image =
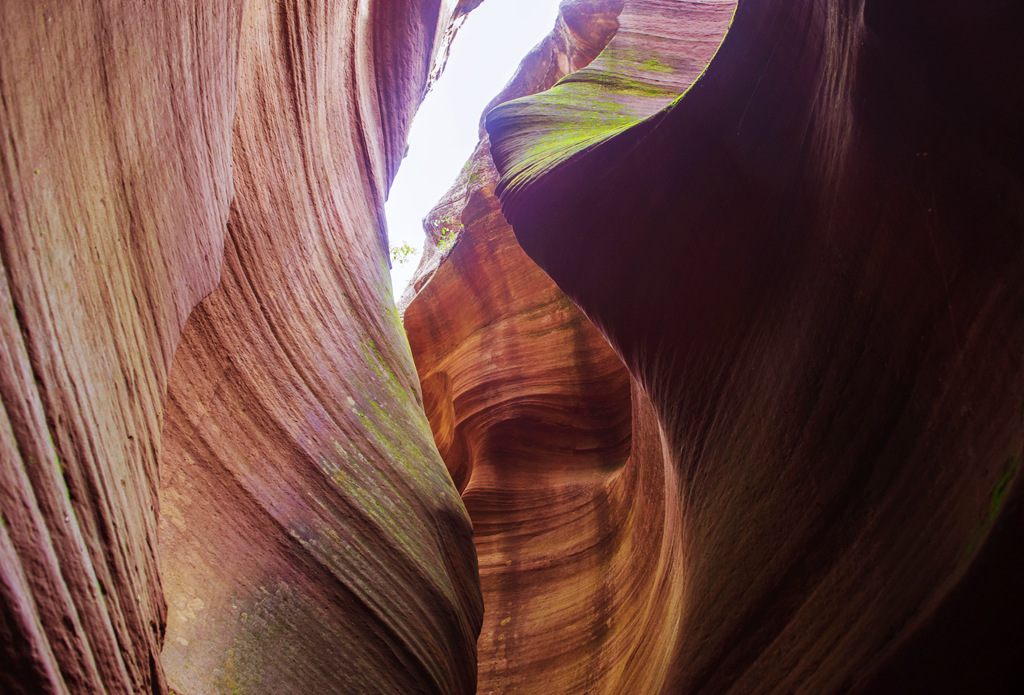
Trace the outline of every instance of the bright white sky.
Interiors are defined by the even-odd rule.
[[[454,181],[478,141],[478,122],[484,108],[511,78],[522,59],[554,26],[559,0],[485,0],[481,6],[472,11],[453,42],[446,69],[421,106],[411,126],[408,153],[398,172],[385,207],[391,246],[398,246],[405,242],[417,249],[417,254],[403,264],[393,263],[392,278],[395,300],[400,297],[418,265],[424,242],[422,220]]]

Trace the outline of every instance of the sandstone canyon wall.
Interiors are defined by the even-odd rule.
[[[739,2],[732,27],[706,72],[681,99],[654,113],[643,51],[595,63],[543,94],[502,104],[487,119],[503,208],[522,246],[606,335],[653,406],[665,446],[663,534],[643,550],[667,560],[677,547],[683,557],[663,594],[678,626],[667,642],[666,692],[1015,692],[1020,685],[1022,598],[1010,579],[1024,566],[1019,473],[1022,444],[1024,313],[1022,95],[1017,86],[1023,69],[1020,4],[748,0]],[[637,3],[638,8],[679,8],[687,3]]]
[[[677,640],[685,566],[678,509],[665,504],[665,489],[674,474],[666,468],[658,423],[648,398],[595,327],[521,250],[493,192],[498,180],[486,134],[448,194],[428,217],[427,229],[432,242],[405,301],[405,324],[423,387],[425,408],[437,443],[473,519],[485,607],[484,625],[478,643],[479,693],[655,693],[671,686],[668,669]],[[546,90],[571,73],[543,97],[561,107],[558,93],[584,74],[605,74],[626,55],[643,55],[648,70],[618,81],[629,89],[636,111],[652,112],[668,104],[698,76],[718,46],[733,14],[734,3],[632,3],[591,1],[564,5],[554,32],[531,52],[495,103]],[[648,34],[656,28],[661,40],[653,51]],[[573,129],[568,137],[586,136],[586,129]]]
[[[180,692],[473,692],[476,672],[474,644],[482,611],[469,520],[429,436],[411,360],[391,296],[381,208],[447,18],[439,2],[96,2],[80,4],[3,3],[0,13],[4,194],[0,212],[3,308],[0,569],[0,691],[14,693],[166,692],[168,683]]]
[[[3,195],[0,204],[0,244],[3,278],[0,449],[0,509],[0,599],[2,646],[0,690],[11,693],[160,691],[166,688],[159,662],[166,613],[157,564],[157,488],[163,400],[175,347],[190,310],[218,284],[231,186],[230,158],[241,3],[223,2],[183,5],[96,2],[85,5],[4,2],[0,8],[0,129],[3,133]]]
[[[480,605],[470,524],[429,435],[406,342],[391,295],[381,214],[383,199],[404,149],[405,130],[425,82],[439,6],[310,2],[309,6],[248,6],[243,23],[233,149],[235,185],[221,285],[194,310],[178,350],[169,383],[161,487],[161,567],[170,612],[163,663],[181,692],[472,692]]]
[[[155,3],[97,0],[76,4],[0,3],[0,131],[4,132],[0,283],[0,693],[475,692],[544,693],[1020,693],[1024,637],[1024,507],[1018,479],[1024,438],[1024,56],[1020,3],[893,0],[568,0],[554,29],[497,99],[476,153],[427,223],[433,243],[404,302],[408,345],[391,294],[381,202],[399,164],[411,115],[460,20],[479,0],[456,2],[451,18],[439,2],[236,0]]]

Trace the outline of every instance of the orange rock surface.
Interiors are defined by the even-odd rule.
[[[464,174],[468,188],[456,187],[433,216],[435,224],[456,215],[462,228],[456,242],[405,310],[405,322],[423,385],[425,407],[437,441],[473,520],[486,611],[478,646],[479,692],[653,692],[663,681],[667,664],[661,641],[673,633],[670,607],[650,600],[659,585],[678,573],[679,548],[666,559],[644,549],[673,539],[662,537],[663,489],[660,440],[648,399],[632,383],[623,365],[591,323],[522,252],[500,214],[493,191],[497,178],[485,150],[480,148]]]
[[[519,247],[493,193],[497,179],[486,134],[456,183],[426,221],[432,243],[406,298],[405,324],[422,384],[425,407],[436,441],[473,520],[485,608],[484,624],[478,643],[479,693],[651,693],[666,688],[683,605],[679,588],[685,577],[685,550],[673,526],[680,523],[678,509],[666,505],[665,488],[674,484],[665,466],[658,423],[651,404],[601,334]],[[579,2],[565,5],[552,35],[531,52],[494,104],[547,89],[570,70],[605,75],[615,58],[644,46],[645,9],[621,3]],[[655,95],[641,94],[640,108],[657,108],[685,89],[711,57],[732,17],[732,2],[681,4],[704,21],[674,24],[679,33],[651,72]]]

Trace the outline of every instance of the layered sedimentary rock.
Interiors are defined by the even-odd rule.
[[[90,3],[86,6],[11,2],[0,5],[0,77],[3,178],[0,211],[2,320],[0,362],[0,690],[7,693],[162,691],[165,687],[159,656],[166,611],[156,562],[158,461],[163,397],[175,347],[191,308],[218,283],[231,185],[230,146],[241,2],[211,2],[189,7],[159,3]]]
[[[164,660],[172,684],[185,692],[472,692],[476,671],[473,649],[482,608],[476,583],[476,563],[469,520],[430,437],[406,343],[391,294],[381,216],[383,196],[403,152],[405,129],[426,79],[438,8],[372,4],[366,17],[355,4],[330,2],[279,12],[275,6],[249,8],[244,21],[239,66],[240,85],[233,143],[235,186],[221,286],[196,309],[179,346],[169,388],[161,487],[161,568],[170,611]]]
[[[745,0],[708,70],[682,98],[655,112],[642,51],[581,71],[548,93],[503,104],[487,117],[503,209],[524,249],[586,313],[610,341],[653,406],[665,447],[663,532],[636,552],[656,555],[660,566],[681,548],[678,571],[657,596],[677,627],[661,644],[670,663],[661,689],[674,692],[1014,692],[1020,685],[1022,597],[1010,578],[1022,570],[1020,470],[1024,392],[1024,257],[1022,45],[1016,35],[1024,22],[1019,4]],[[687,3],[643,3],[675,13]],[[550,614],[543,607],[529,615],[536,622]]]
[[[479,150],[466,173],[471,191],[435,211],[437,227],[464,226],[437,269],[405,310],[405,322],[423,384],[424,402],[440,451],[451,471],[473,521],[486,611],[478,647],[479,693],[547,689],[561,693],[579,685],[600,683],[606,676],[594,665],[601,648],[594,637],[609,632],[608,621],[628,595],[611,575],[631,571],[629,555],[614,552],[621,543],[615,525],[626,520],[630,506],[608,488],[630,456],[632,417],[629,379],[624,367],[592,325],[520,250],[502,217],[492,190],[497,179],[484,149]],[[546,620],[536,620],[536,612],[546,609]],[[593,603],[603,595],[604,606]]]
[[[0,689],[5,693],[167,692],[167,682],[184,692],[472,692],[481,608],[469,519],[433,445],[388,284],[381,202],[403,152],[406,130],[427,78],[430,56],[448,21],[439,3],[326,2],[6,4],[0,10],[0,129],[3,133],[3,188],[0,219],[3,282],[0,449]]]
[[[658,424],[649,401],[596,328],[522,251],[501,214],[494,190],[497,179],[486,134],[449,193],[428,218],[427,231],[432,241],[412,288],[404,318],[423,388],[424,403],[438,447],[461,492],[474,525],[486,611],[478,647],[479,692],[650,693],[665,687],[682,604],[678,587],[685,578],[678,512],[665,506],[666,470]],[[608,64],[641,48],[651,20],[626,3],[579,2],[565,5],[554,32],[530,54],[495,103],[547,89],[569,71],[608,73]],[[662,22],[663,49],[646,57],[650,84],[634,79],[628,86],[643,104],[665,105],[694,79],[715,51],[733,13],[731,2],[682,5],[697,22]],[[545,95],[554,100],[567,79]]]
[[[1020,3],[901,0],[743,0],[716,58],[733,10],[730,2],[574,2],[498,101],[482,146],[430,224],[434,242],[405,317],[422,382],[422,400],[388,287],[381,202],[399,161],[413,106],[452,33],[439,3],[291,2],[136,3],[99,1],[73,6],[6,2],[0,9],[0,93],[4,195],[0,204],[0,403],[0,691],[13,692],[221,692],[473,692],[481,608],[467,507],[474,523],[487,611],[479,641],[481,692],[1019,692],[1024,604],[1016,579],[1024,568],[1019,470],[1024,437],[1024,182],[1024,54]],[[495,189],[525,253],[501,219]]]

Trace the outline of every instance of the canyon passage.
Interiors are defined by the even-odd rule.
[[[0,115],[4,193],[0,207],[0,693],[735,693],[1022,693],[1024,516],[1019,480],[1024,427],[1024,4],[991,0],[562,0],[554,26],[480,116],[477,149],[424,223],[427,244],[409,288],[392,288],[384,201],[402,160],[413,115],[479,0],[238,0],[0,2]]]

